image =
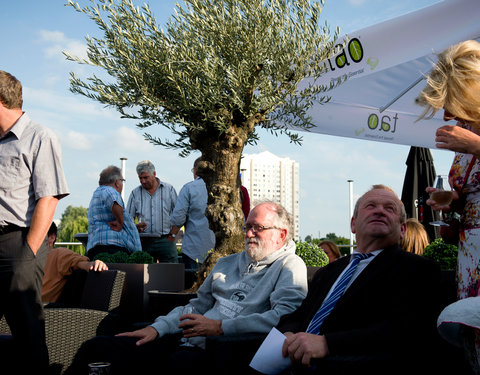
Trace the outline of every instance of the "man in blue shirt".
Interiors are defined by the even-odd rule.
[[[185,232],[182,243],[182,259],[186,269],[198,269],[200,264],[203,262],[209,250],[213,249],[215,245],[215,235],[209,228],[209,222],[205,215],[207,204],[208,195],[205,183],[201,177],[197,174],[198,166],[202,158],[196,158],[192,171],[195,180],[184,185],[180,191],[175,208],[171,216],[172,227],[170,231],[169,241],[174,241],[176,235],[181,227],[185,225]]]
[[[95,191],[91,200],[88,211],[89,233],[87,247],[87,254],[91,260],[99,253],[103,252],[114,253],[118,251],[130,252],[142,250],[138,231],[131,216],[125,210],[124,204],[121,194],[123,187],[123,178],[120,168],[113,166],[109,166],[100,173],[99,186]]]

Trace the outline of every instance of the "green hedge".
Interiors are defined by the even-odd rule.
[[[120,251],[112,254],[104,252],[97,254],[94,258],[94,260],[99,259],[106,263],[130,263],[149,264],[153,263],[153,257],[148,253],[144,251],[136,251],[130,254],[130,255],[124,252]]]
[[[311,266],[322,267],[329,263],[328,257],[324,251],[320,248],[319,248],[317,244],[310,242],[298,242],[296,245],[296,254],[302,258],[307,266]]]
[[[442,238],[438,238],[432,242],[425,248],[423,256],[433,260],[437,262],[442,270],[456,270],[457,264],[457,259],[458,251],[457,246],[445,243]]]

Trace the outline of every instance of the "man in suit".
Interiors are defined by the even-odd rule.
[[[412,363],[429,365],[429,353],[436,338],[435,322],[439,311],[439,304],[436,291],[440,282],[440,271],[436,264],[427,259],[401,250],[398,244],[406,229],[406,216],[403,204],[391,189],[383,185],[375,185],[357,201],[351,223],[351,231],[356,234],[357,253],[370,254],[368,258],[360,261],[343,294],[315,329],[310,328],[316,324],[316,314],[340,281],[345,270],[355,255],[344,257],[319,270],[315,275],[306,299],[296,311],[283,317],[276,327],[287,336],[282,349],[284,357],[290,356],[293,367],[289,370],[296,374],[320,374],[381,373],[390,374],[404,371],[406,366],[410,373],[420,373],[426,369]]]

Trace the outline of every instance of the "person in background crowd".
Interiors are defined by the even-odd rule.
[[[207,255],[209,250],[215,249],[215,234],[210,230],[208,220],[205,215],[207,205],[208,195],[205,183],[202,178],[198,174],[198,166],[202,158],[197,158],[194,163],[192,170],[194,180],[184,185],[180,191],[175,207],[171,217],[172,227],[170,230],[168,239],[173,242],[181,227],[185,226],[185,232],[182,243],[182,259],[186,269],[192,269],[197,270]]]
[[[340,251],[338,247],[334,242],[326,240],[322,241],[317,245],[327,254],[329,260],[329,264],[341,257],[341,255]]]
[[[57,226],[53,221],[48,232],[48,241],[49,251],[45,266],[45,273],[43,278],[42,297],[42,302],[57,302],[67,281],[67,276],[71,275],[73,271],[81,269],[87,271],[99,271],[108,270],[107,265],[100,260],[90,261],[88,257],[79,254],[67,248],[59,247],[54,248],[57,237]]]
[[[15,77],[0,69],[0,312],[0,319],[4,316],[11,330],[16,357],[5,357],[2,363],[2,373],[37,374],[47,374],[49,361],[45,337],[44,315],[41,300],[42,277],[48,252],[46,236],[59,200],[69,194],[61,161],[61,149],[57,138],[52,131],[32,121],[27,114],[23,112],[22,85]]]
[[[103,252],[112,253],[120,251],[128,253],[142,250],[139,234],[131,216],[126,212],[121,194],[123,187],[124,180],[120,168],[113,166],[109,166],[100,172],[99,186],[93,194],[88,211],[88,231],[87,254],[89,258],[93,260],[96,255]]]
[[[146,160],[138,163],[136,169],[141,185],[134,189],[130,194],[127,206],[127,210],[133,218],[137,218],[139,221],[137,227],[140,233],[152,234],[157,236],[150,239],[143,239],[144,246],[144,250],[151,254],[155,262],[163,262],[178,263],[178,254],[176,245],[173,241],[169,241],[170,231],[172,225],[171,220],[171,216],[175,207],[177,199],[177,194],[173,186],[157,178],[154,165],[150,161]]]
[[[247,220],[249,212],[250,212],[250,199],[248,191],[246,187],[242,185],[240,187],[240,195],[241,199],[242,211],[244,215],[244,220]]]
[[[406,231],[400,242],[400,247],[406,251],[414,253],[418,255],[423,255],[425,247],[429,244],[429,240],[428,235],[424,227],[417,219],[413,218],[409,218],[406,222]]]

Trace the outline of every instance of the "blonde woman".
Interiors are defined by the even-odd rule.
[[[427,85],[418,98],[418,103],[427,107],[421,117],[432,116],[436,111],[444,109],[444,121],[454,120],[457,124],[441,126],[436,133],[437,147],[455,151],[455,156],[449,175],[449,183],[455,191],[453,206],[457,206],[457,212],[461,213],[458,250],[457,293],[460,301],[447,311],[454,312],[451,316],[456,317],[455,309],[458,308],[464,312],[472,306],[468,304],[480,302],[480,298],[467,298],[478,296],[480,287],[480,164],[478,160],[480,153],[480,44],[472,39],[453,46],[440,54],[438,62],[427,78]],[[475,349],[468,350],[471,364],[475,373],[480,373],[480,331],[476,329]],[[480,318],[474,318],[478,321],[460,322],[471,327],[480,328]],[[454,207],[440,207],[433,199],[426,202],[436,209],[443,209],[447,211]],[[427,188],[427,192],[432,192],[434,188]],[[448,316],[440,318],[448,320]]]
[[[331,241],[325,240],[321,241],[318,245],[327,255],[330,263],[341,257],[341,254],[339,249],[335,243]]]
[[[418,255],[423,255],[424,249],[429,243],[429,239],[426,231],[424,227],[417,219],[413,218],[409,218],[406,222],[406,231],[403,237],[400,242],[400,247],[409,252],[414,253]]]

